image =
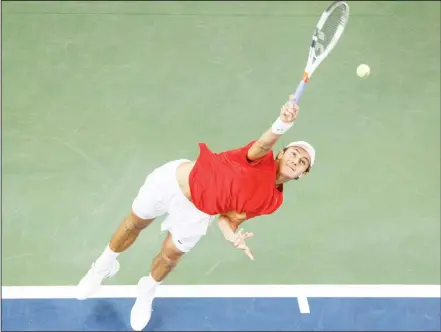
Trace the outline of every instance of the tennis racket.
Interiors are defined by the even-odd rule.
[[[302,79],[299,84],[294,95],[293,103],[299,103],[305,87],[314,72],[323,61],[330,53],[340,39],[347,24],[349,17],[349,5],[344,1],[334,1],[322,14],[315,28],[312,38],[312,42],[309,51],[309,55]]]

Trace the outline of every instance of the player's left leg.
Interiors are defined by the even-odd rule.
[[[203,235],[198,235],[187,237],[182,237],[177,234],[168,233],[166,238],[159,253],[154,259],[151,265],[150,274],[146,277],[142,277],[138,283],[138,293],[136,301],[131,311],[131,315],[130,319],[132,328],[137,331],[143,330],[148,323],[151,317],[152,308],[152,304],[155,297],[157,288],[167,276],[177,265],[185,253],[189,252],[197,243]]]

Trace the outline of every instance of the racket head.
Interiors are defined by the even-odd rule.
[[[334,1],[322,14],[314,30],[307,66],[305,71],[309,78],[318,66],[330,53],[342,36],[348,22],[349,16],[349,5],[344,1]]]

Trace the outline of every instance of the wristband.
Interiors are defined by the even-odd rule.
[[[288,123],[284,122],[278,117],[273,124],[271,128],[273,133],[278,135],[282,135],[284,134],[293,126],[294,122]]]

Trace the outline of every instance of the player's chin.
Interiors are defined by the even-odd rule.
[[[284,177],[288,179],[289,180],[293,180],[299,177],[300,175],[300,173],[291,169],[292,168],[287,168],[283,173]]]

